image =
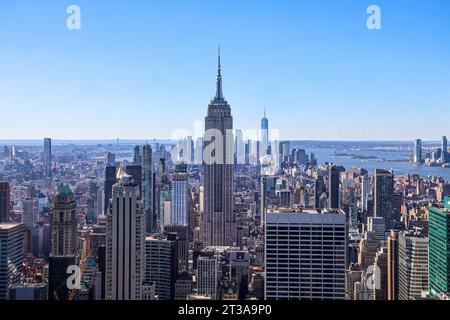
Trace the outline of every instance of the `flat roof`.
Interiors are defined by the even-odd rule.
[[[23,224],[21,223],[0,223],[0,230],[9,230],[21,225]]]
[[[267,210],[267,213],[277,213],[281,214],[286,213],[294,213],[313,214],[344,214],[346,213],[339,209],[329,209],[325,208],[325,209],[304,208],[303,208],[272,208]]]

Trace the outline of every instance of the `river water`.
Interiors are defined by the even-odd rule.
[[[384,151],[369,151],[339,150],[332,148],[311,148],[305,150],[309,154],[313,152],[319,164],[327,162],[342,166],[347,169],[351,169],[354,167],[367,169],[372,174],[375,169],[384,169],[388,170],[392,169],[397,175],[412,174],[417,174],[423,176],[439,176],[450,181],[450,168],[437,167],[417,166],[413,165],[409,161],[411,154],[410,152]],[[354,158],[350,155],[366,156],[371,157],[376,157],[376,159],[364,159]],[[347,154],[347,156],[340,156],[335,154]],[[402,162],[391,160],[403,160]],[[382,161],[381,159],[385,159],[387,161]]]

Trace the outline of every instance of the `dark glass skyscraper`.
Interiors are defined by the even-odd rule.
[[[328,204],[329,208],[336,209],[340,208],[339,207],[339,188],[340,172],[338,168],[334,165],[329,167],[328,172]]]
[[[108,212],[109,206],[109,202],[112,197],[112,186],[117,182],[116,175],[116,166],[114,165],[107,165],[105,169],[104,193],[104,213]]]
[[[385,220],[385,226],[386,230],[391,229],[394,211],[393,203],[394,181],[394,177],[393,172],[381,169],[376,169],[375,172],[374,195],[374,215],[377,217],[383,217]]]
[[[219,52],[218,71],[216,87],[216,95],[209,105],[207,115],[205,119],[205,131],[204,144],[205,155],[204,163],[205,211],[202,222],[201,233],[201,240],[211,246],[220,246],[231,245],[237,241],[237,232],[236,219],[233,208],[233,120],[230,106],[224,98],[222,90],[222,80],[220,58]]]
[[[4,223],[9,222],[10,214],[10,186],[8,182],[0,182],[0,223]]]

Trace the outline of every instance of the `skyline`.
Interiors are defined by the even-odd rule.
[[[231,6],[223,1],[195,2],[155,1],[148,3],[117,1],[113,3],[77,1],[81,9],[82,30],[66,30],[65,23],[67,18],[66,9],[72,2],[41,1],[40,6],[21,0],[2,3],[0,7],[1,67],[5,76],[0,81],[0,93],[4,118],[9,120],[3,126],[1,140],[39,140],[47,136],[57,140],[137,140],[170,138],[172,131],[178,128],[194,131],[194,121],[202,121],[209,101],[214,94],[217,45],[221,45],[224,95],[233,107],[235,127],[241,129],[258,128],[266,107],[271,129],[280,128],[281,140],[322,141],[411,141],[419,137],[423,140],[438,141],[441,136],[450,134],[437,125],[416,125],[422,121],[428,124],[438,118],[444,123],[450,119],[448,108],[450,97],[450,31],[446,26],[445,14],[450,8],[448,1],[377,1],[382,13],[382,30],[369,30],[365,27],[369,0],[340,4],[327,1],[319,3],[276,1],[235,3]],[[215,23],[217,11],[221,15],[224,25]]]

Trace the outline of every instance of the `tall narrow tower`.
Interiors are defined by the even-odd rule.
[[[148,143],[142,147],[142,158],[141,162],[142,170],[142,191],[143,199],[146,215],[146,230],[147,234],[151,234],[154,230],[155,226],[154,209],[153,201],[154,199],[154,194],[153,171],[153,152],[151,147]]]
[[[266,111],[264,108],[264,116],[261,121],[261,148],[260,155],[261,157],[266,155],[269,154],[269,121],[266,117]]]
[[[220,49],[219,47],[218,66],[218,71],[216,87],[216,95],[209,105],[207,115],[205,119],[204,156],[204,173],[205,199],[204,216],[202,217],[201,238],[204,243],[213,246],[231,245],[237,241],[237,232],[236,219],[233,207],[233,122],[230,105],[224,98],[222,90],[222,81],[220,57]]]
[[[139,187],[132,179],[132,177],[126,174],[121,166],[119,168],[117,178],[118,182],[113,186],[111,208],[107,215],[106,258],[106,296],[107,300],[142,300],[144,278],[145,274],[145,216],[142,201],[139,197]]]

